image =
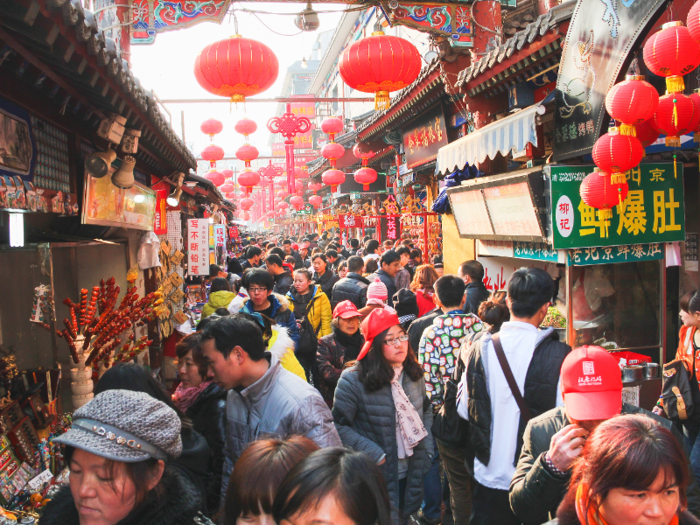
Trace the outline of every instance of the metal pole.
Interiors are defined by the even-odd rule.
[[[185,136],[185,113],[183,109],[181,112],[181,121],[182,139],[183,143],[186,141]]]

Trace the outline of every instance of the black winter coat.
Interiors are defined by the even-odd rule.
[[[204,482],[206,493],[207,515],[212,516],[220,507],[221,483],[224,458],[223,451],[225,443],[225,412],[227,392],[219,386],[213,383],[204,390],[185,414],[192,420],[194,430],[200,433],[207,441],[209,448],[209,455],[208,466]]]
[[[332,293],[334,285],[338,282],[340,278],[337,274],[333,273],[329,264],[323,276],[319,277],[316,275],[314,279],[315,283],[321,286],[322,293],[325,293],[331,303],[331,308],[333,309],[336,303],[332,300]]]
[[[480,282],[471,282],[466,285],[466,299],[464,307],[464,313],[473,313],[474,315],[478,315],[478,309],[481,303],[485,301],[490,297],[490,293],[486,288],[483,282],[479,281]]]
[[[337,385],[332,412],[337,431],[344,446],[367,454],[378,464],[386,454],[386,462],[379,466],[384,476],[392,506],[392,522],[398,523],[399,496],[398,455],[396,437],[396,412],[390,385],[375,392],[368,392],[365,387],[359,380],[359,372],[355,366],[343,372]],[[402,387],[418,413],[423,416],[423,423],[429,434],[413,450],[413,454],[408,460],[407,483],[404,501],[404,516],[409,516],[420,508],[423,498],[423,479],[430,467],[434,446],[431,432],[433,411],[426,394],[425,382],[422,377],[413,382],[405,373],[402,380]]]
[[[338,280],[333,287],[332,293],[333,295],[332,300],[333,304],[337,304],[345,300],[350,300],[358,309],[363,308],[366,304],[366,295],[369,282],[365,277],[353,272],[348,272],[345,278]]]
[[[292,275],[286,271],[274,276],[275,283],[272,291],[281,295],[286,295],[289,291],[292,286],[294,281]]]
[[[556,514],[558,508],[567,492],[570,479],[570,473],[565,477],[555,476],[546,465],[545,454],[549,449],[552,436],[571,423],[567,417],[564,407],[557,407],[533,419],[528,423],[523,438],[523,445],[516,471],[511,482],[509,493],[511,508],[518,518],[528,525],[542,524]],[[622,414],[642,414],[653,419],[676,436],[683,447],[685,443],[684,437],[673,427],[671,422],[639,407],[623,403]],[[700,514],[700,489],[692,478],[687,491],[688,509],[696,515]],[[693,474],[691,469],[691,479]]]
[[[191,483],[186,476],[166,468],[166,473],[160,483],[162,496],[158,497],[153,489],[149,492],[144,501],[125,518],[116,525],[212,525],[211,521],[199,512],[202,502],[202,495]],[[60,489],[45,508],[41,520],[41,525],[80,525],[80,519],[69,486]]]

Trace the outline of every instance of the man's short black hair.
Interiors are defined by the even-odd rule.
[[[265,262],[267,266],[272,265],[278,266],[278,267],[282,268],[283,262],[281,258],[278,255],[274,254],[269,254],[265,260]]]
[[[392,250],[386,250],[381,256],[380,261],[380,265],[388,264],[387,265],[394,263],[392,262],[400,261],[400,256],[396,251]]]
[[[271,248],[268,252],[268,255],[276,255],[282,259],[287,255],[283,248],[279,247],[273,247],[275,248]]]
[[[210,289],[210,294],[218,291],[230,291],[230,287],[226,278],[217,277],[212,280],[211,288]]]
[[[218,275],[222,270],[218,265],[214,264],[210,264],[209,267],[209,276],[212,277],[217,277]]]
[[[484,277],[484,270],[483,265],[479,262],[475,260],[471,260],[463,263],[460,267],[460,271],[463,276],[469,276],[472,281],[477,282],[483,281]]]
[[[263,248],[266,248],[269,243],[269,241],[263,241],[260,243]]]
[[[366,247],[367,248],[365,248],[368,255],[371,254],[375,253],[377,249],[378,249],[380,244],[379,243],[376,239],[372,239],[367,242]]]
[[[262,268],[254,268],[245,274],[244,279],[244,285],[246,289],[254,285],[263,286],[270,292],[273,288],[275,283],[274,278],[270,272]]]
[[[244,314],[236,314],[230,316],[222,317],[208,324],[202,332],[202,342],[213,338],[216,350],[221,352],[226,359],[235,346],[240,346],[249,356],[252,361],[259,361],[263,359],[266,348],[261,327],[251,316]]]
[[[256,246],[249,246],[246,252],[246,259],[249,260],[253,259],[256,256],[262,255],[262,251],[260,247]]]
[[[340,247],[338,245],[333,242],[330,242],[326,247],[326,252],[328,252],[328,250],[336,250]]]
[[[395,250],[398,255],[400,256],[404,254],[410,255],[411,250],[407,247],[406,246],[402,246]]]
[[[336,249],[328,249],[330,250],[326,250],[326,256],[329,257],[338,258],[338,253]]]
[[[456,308],[460,307],[464,294],[466,286],[462,279],[454,275],[445,275],[441,277],[434,283],[433,288],[438,298],[444,307],[451,308]]]
[[[508,283],[508,296],[511,302],[511,310],[513,315],[520,318],[532,318],[542,306],[552,300],[555,288],[554,282],[550,275],[542,269],[530,267],[517,269],[511,277]]]
[[[354,238],[351,238],[349,242],[350,246],[354,249],[356,249],[359,247],[360,243],[358,239]]]
[[[411,250],[410,255],[412,259],[419,258],[417,257],[422,257],[422,252],[420,249],[416,248],[415,248]]]
[[[348,272],[358,273],[362,270],[364,266],[364,262],[362,258],[358,256],[351,256],[347,261]]]
[[[285,245],[291,245],[292,243],[291,239],[286,239],[284,240],[283,240],[282,244]]]

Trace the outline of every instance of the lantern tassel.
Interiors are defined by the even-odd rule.
[[[622,172],[617,172],[619,173],[613,173],[610,180],[612,185],[623,184],[627,182],[627,178],[626,173]]]
[[[678,112],[677,108],[676,99],[674,99],[673,113],[672,117],[673,116],[674,127],[678,128]]]
[[[677,93],[685,91],[685,86],[683,76],[678,75],[674,75],[666,78],[666,85],[668,93]]]
[[[390,104],[390,95],[388,91],[379,91],[375,93],[375,110],[384,110],[389,108]]]
[[[675,154],[673,155],[674,161],[674,179],[677,179],[677,155]]]
[[[624,123],[620,125],[619,129],[620,135],[627,136],[631,136],[636,137],[636,129],[634,125],[632,124],[624,124]]]

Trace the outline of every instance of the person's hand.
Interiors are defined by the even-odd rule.
[[[569,471],[575,459],[580,455],[588,433],[585,429],[575,424],[571,424],[564,427],[552,437],[549,450],[547,454],[553,465],[559,470],[563,472]]]
[[[665,413],[662,407],[657,405],[657,406],[654,407],[652,411],[654,414],[662,417],[666,417]]]

